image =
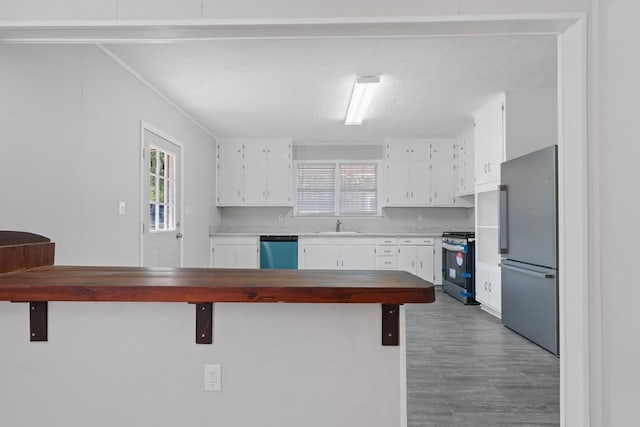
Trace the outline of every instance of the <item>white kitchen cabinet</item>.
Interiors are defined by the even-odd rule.
[[[303,264],[298,266],[301,269],[318,269],[322,270],[329,269],[340,269],[340,257],[339,250],[336,246],[329,244],[310,244],[305,242],[304,246],[302,250],[303,254],[302,258],[299,257],[299,260],[303,260]]]
[[[379,270],[398,270],[398,239],[394,237],[385,237],[383,238],[377,238],[375,250],[376,256],[375,268]]]
[[[304,237],[299,240],[299,269],[325,269],[348,270],[375,269],[376,262],[375,249],[375,239],[367,237],[344,238],[342,237],[330,237],[326,238],[322,237]]]
[[[455,203],[454,184],[455,186],[454,175],[454,141],[442,141],[440,142],[432,142],[430,145],[430,180],[431,184],[430,193],[430,205],[434,206],[443,205],[451,206]]]
[[[502,94],[492,100],[475,113],[474,117],[475,131],[474,130],[475,158],[475,185],[478,186],[494,183],[498,183],[500,178],[500,165],[504,158],[505,153],[504,146],[504,119],[505,95]]]
[[[384,206],[452,206],[456,204],[455,198],[454,163],[454,140],[446,140],[400,140],[390,141],[386,144],[385,169],[383,192],[383,200]]]
[[[222,140],[218,145],[217,166],[217,206],[292,206],[292,145],[290,139],[247,139]]]
[[[292,154],[291,142],[286,140],[267,140],[254,143],[245,143],[245,205],[254,205],[263,206],[267,205],[284,206],[291,205],[292,201],[291,194],[292,170]]]
[[[481,308],[497,317],[501,317],[501,274],[500,267],[491,264],[477,263],[476,266],[476,300],[482,304]]]
[[[434,238],[400,238],[398,244],[398,270],[406,271],[432,283],[435,281],[434,266],[434,259],[435,255],[434,242]]]
[[[474,128],[471,127],[459,137],[457,142],[454,145],[454,168],[455,196],[461,196],[471,195],[475,192],[474,159]]]
[[[244,144],[240,141],[230,141],[217,144],[217,206],[235,206],[242,205],[244,194]]]
[[[500,282],[501,283],[500,257],[498,245],[498,215],[499,191],[495,190],[478,192],[475,196],[476,200],[475,219],[475,230],[476,284],[476,299],[482,304],[482,308],[500,318],[501,308]]]
[[[393,141],[386,144],[384,194],[383,198],[385,206],[425,206],[429,204],[430,192],[430,172],[429,167],[430,147],[427,140],[404,140],[402,141]]]
[[[240,268],[255,269],[259,268],[259,243],[258,236],[213,236],[210,240],[211,253],[210,264],[212,268]]]
[[[375,269],[375,249],[374,240],[367,238],[351,238],[347,239],[339,238],[315,238],[311,237],[302,239],[298,242],[301,246],[301,253],[299,257],[299,268],[306,269]]]

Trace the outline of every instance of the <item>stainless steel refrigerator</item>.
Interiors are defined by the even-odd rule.
[[[555,354],[559,355],[558,328],[558,299],[557,178],[557,146],[554,145],[502,163],[501,169],[499,235],[502,281],[502,321],[504,325]]]

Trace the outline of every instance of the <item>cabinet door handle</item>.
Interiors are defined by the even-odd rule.
[[[423,268],[423,262],[421,259],[420,264],[420,268]]]
[[[487,285],[487,281],[484,282],[484,288],[486,292],[488,290]]]
[[[412,264],[412,268],[416,267],[415,266],[415,263],[412,259],[412,263],[410,264]]]
[[[414,193],[412,190],[411,192],[411,197],[415,196],[414,195]]]
[[[336,267],[339,267],[339,260],[336,260]]]

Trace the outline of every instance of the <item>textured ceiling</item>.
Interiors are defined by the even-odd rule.
[[[404,38],[225,40],[186,42],[170,44],[120,44],[107,47],[148,81],[218,137],[247,136],[251,137],[290,136],[299,143],[328,142],[335,143],[378,142],[388,137],[458,136],[471,122],[472,113],[492,96],[501,91],[556,87],[556,36],[425,37]],[[381,75],[381,83],[363,126],[344,126],[343,122],[354,79],[359,75]]]

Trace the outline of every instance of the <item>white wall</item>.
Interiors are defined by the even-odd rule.
[[[49,304],[49,342],[31,343],[28,338],[28,305],[0,302],[0,379],[0,425],[4,427],[31,427],[41,425],[53,427],[321,427],[334,426],[401,427],[401,362],[404,358],[404,346],[381,346],[381,309],[377,304],[215,304],[213,345],[196,345],[194,330],[195,306],[184,303],[78,303],[53,302]],[[204,392],[204,364],[222,365],[221,393]]]
[[[505,145],[505,160],[509,160],[558,143],[558,96],[557,89],[542,89],[534,91],[512,91],[506,92],[505,123],[506,140]]]
[[[184,142],[184,197],[186,214],[184,218],[184,266],[208,266],[208,227],[219,222],[213,193],[215,152],[213,139],[93,46],[66,46],[0,45],[3,65],[0,69],[0,141],[2,164],[0,171],[0,193],[3,199],[0,215],[0,228],[34,232],[51,238],[57,243],[56,260],[58,264],[117,265],[139,265],[140,217],[140,121],[143,120]],[[126,214],[120,217],[117,209],[119,200],[126,201]]]
[[[596,113],[597,122],[592,128],[591,145],[596,146],[594,163],[596,167],[591,170],[592,190],[589,195],[596,198],[590,209],[594,227],[599,228],[601,265],[601,298],[599,305],[602,311],[602,365],[604,410],[602,426],[638,426],[637,402],[640,373],[638,362],[640,358],[640,342],[638,336],[640,289],[637,277],[638,254],[640,254],[640,199],[635,177],[640,159],[640,140],[638,136],[637,123],[640,116],[640,2],[633,0],[599,0],[599,16],[596,22],[599,38],[594,44],[599,67],[593,71],[592,94],[597,97],[592,112]],[[592,195],[594,187],[600,191]]]

